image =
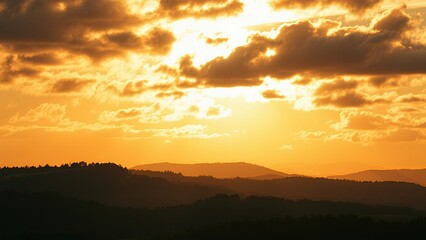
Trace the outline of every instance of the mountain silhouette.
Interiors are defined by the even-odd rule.
[[[107,164],[94,164],[78,163],[59,167],[43,166],[45,167],[4,168],[0,169],[0,191],[13,191],[33,193],[48,192],[54,192],[76,199],[94,201],[110,206],[148,208],[167,207],[193,203],[198,200],[207,198],[220,194],[237,194],[244,197],[249,196],[259,196],[283,198],[293,200],[309,199],[314,200],[348,202],[368,204],[380,204],[394,206],[406,206],[418,209],[426,210],[426,188],[412,183],[390,182],[359,182],[347,180],[337,180],[321,178],[295,177],[267,180],[257,180],[244,178],[226,179],[219,179],[207,176],[197,177],[189,177],[170,172],[157,172],[137,170],[130,170],[111,163]]]
[[[131,168],[135,170],[139,170],[160,171],[160,172],[169,171],[176,173],[180,173],[186,176],[211,176],[217,178],[245,178],[272,179],[288,177],[297,175],[292,175],[270,169],[265,167],[247,163],[242,162],[232,163],[208,163],[186,164],[182,164],[170,163],[164,162],[166,163],[160,163],[139,165]]]
[[[421,185],[426,187],[426,169],[417,169],[413,170],[405,169],[400,169],[398,170],[370,170],[349,174],[345,175],[341,175],[331,176],[328,178],[337,179],[343,179],[359,181],[385,181],[406,182],[413,183]]]

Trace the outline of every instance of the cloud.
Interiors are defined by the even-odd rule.
[[[225,37],[211,38],[209,38],[209,37],[205,39],[205,41],[207,44],[214,45],[216,46],[227,42],[229,39]]]
[[[339,22],[323,20],[314,24],[309,21],[301,21],[290,24],[284,24],[276,37],[270,38],[256,34],[251,36],[248,40],[248,44],[235,48],[228,57],[218,57],[198,67],[194,67],[191,56],[186,56],[181,59],[177,75],[197,79],[198,85],[217,87],[252,86],[260,85],[263,78],[268,76],[279,79],[285,79],[295,75],[318,76],[365,75],[375,76],[413,74],[426,74],[426,46],[407,37],[411,30],[416,28],[417,21],[407,15],[404,8],[396,8],[391,11],[387,11],[372,21],[368,27],[341,27]],[[359,105],[368,104],[359,95],[351,94],[341,99],[342,102],[355,102],[351,105]],[[267,51],[275,51],[274,55],[268,55]]]
[[[284,144],[280,146],[279,149],[285,151],[294,150],[294,146],[290,144]]]
[[[4,10],[0,12],[0,42],[8,51],[27,54],[31,53],[38,54],[47,50],[64,50],[76,54],[83,54],[94,60],[100,60],[114,56],[121,56],[129,50],[136,50],[148,54],[164,54],[168,52],[175,39],[172,33],[163,29],[155,28],[142,35],[137,35],[132,32],[134,28],[143,24],[142,17],[130,13],[125,1],[99,0],[94,1],[90,0],[69,1],[53,0],[0,0]],[[38,55],[38,57],[22,57],[26,61],[52,63],[53,59],[46,55],[44,56]]]
[[[314,97],[313,102],[316,106],[332,106],[340,108],[349,108],[362,107],[375,104],[383,103],[387,103],[391,101],[387,95],[379,96],[368,94],[363,93],[358,89],[360,85],[360,81],[352,80],[337,79],[322,83],[314,92],[313,97]]]
[[[412,114],[422,110],[410,108],[407,112],[407,109],[401,111],[401,107],[397,107],[397,111],[394,109],[390,109],[387,114],[382,114],[376,113],[369,111],[363,111],[348,109],[343,110],[340,115],[340,122],[333,123],[332,127],[337,130],[371,130],[392,129],[394,130],[400,128],[410,129],[423,128],[422,126],[426,123],[426,118],[417,116]]]
[[[403,142],[410,142],[423,141],[426,139],[426,135],[422,131],[415,129],[391,129],[393,130],[377,131],[368,131],[362,130],[346,131],[335,133],[325,133],[317,139],[324,141],[337,141],[339,140],[361,145],[366,146],[382,142],[390,143]],[[305,132],[302,134],[300,133],[297,135],[303,139],[310,139],[303,136],[310,136],[309,132]]]
[[[299,132],[298,136],[303,139],[311,139],[315,138],[327,141],[341,140],[364,145],[369,145],[380,142],[398,142],[421,141],[426,140],[426,131],[425,133],[426,119],[423,117],[416,117],[415,115],[411,115],[411,111],[405,112],[391,111],[387,114],[381,114],[368,111],[362,111],[350,109],[341,110],[340,117],[340,121],[332,123],[331,127],[336,131],[329,132],[321,131],[312,132],[308,131]]]
[[[133,81],[127,82],[121,91],[119,91],[119,95],[122,96],[126,97],[130,97],[141,94],[142,93],[147,90],[146,83],[148,81],[141,80],[143,81]],[[112,88],[116,91],[118,90],[116,88]]]
[[[262,92],[262,96],[265,98],[270,99],[281,99],[285,98],[285,96],[281,94],[281,93],[276,90],[272,90],[274,89],[270,90],[266,90]]]
[[[39,124],[18,126],[14,125],[6,125],[0,126],[0,136],[4,137],[8,137],[24,132],[40,130],[47,132],[62,133],[68,133],[80,131],[91,131],[95,132],[106,131],[112,131],[116,130],[120,131],[124,133],[134,134],[138,134],[143,133],[143,130],[137,129],[130,125],[123,124],[119,125],[98,123],[86,123],[74,121],[65,121],[58,125],[37,125]]]
[[[120,121],[127,120],[138,119],[143,113],[143,109],[145,108],[129,108],[127,109],[121,109],[117,111],[105,111],[99,116],[98,120],[105,123]]]
[[[305,77],[303,78],[297,79],[292,82],[293,84],[298,85],[302,85],[304,86],[309,84],[312,83],[312,79],[307,77]]]
[[[75,92],[79,92],[90,84],[94,82],[94,80],[73,79],[72,79],[63,79],[56,81],[52,86],[49,92],[56,93],[64,93]]]
[[[211,102],[205,102],[195,103],[191,100],[181,99],[177,100],[175,99],[169,102],[166,101],[161,103],[157,102],[145,106],[121,109],[113,111],[103,111],[98,118],[98,120],[105,123],[122,121],[135,120],[135,119],[142,123],[150,123],[152,124],[164,122],[176,122],[189,117],[194,117],[198,119],[215,119],[224,118],[230,116],[232,111],[224,106],[218,105]]]
[[[333,6],[338,6],[346,9],[353,13],[359,14],[367,10],[377,6],[383,1],[381,0],[270,0],[271,6],[276,9],[287,9],[298,8],[305,9],[315,7],[319,7],[323,8]]]
[[[425,103],[426,101],[426,94],[413,94],[412,93],[408,94],[402,95],[396,98],[396,102],[405,103],[412,103],[410,104],[417,103]]]
[[[187,125],[184,125],[184,126],[167,129],[155,129],[147,130],[153,132],[153,136],[158,137],[160,137],[172,139],[191,139],[198,138],[205,139],[216,138],[220,137],[229,136],[229,134],[223,133],[208,133],[208,130],[206,126],[198,124],[191,124]]]
[[[373,86],[376,87],[394,87],[399,86],[400,82],[399,83],[399,78],[394,76],[374,76],[370,78],[369,77],[368,83]]]
[[[65,120],[66,110],[66,106],[53,103],[43,103],[37,107],[28,111],[27,113],[21,115],[19,113],[12,117],[9,122],[13,123],[24,122],[36,122],[45,121],[53,123],[58,123],[64,120]]]
[[[320,106],[333,105],[337,107],[360,107],[371,104],[371,102],[370,102],[361,95],[356,93],[350,93],[338,96],[336,96],[315,98],[314,103],[318,106]]]
[[[392,117],[388,115],[377,114],[372,112],[366,111],[347,110],[343,110],[340,114],[340,122],[335,123],[332,125],[334,129],[339,130],[345,130],[349,129],[354,130],[377,130],[399,127],[403,124],[398,123],[398,117]]]
[[[0,84],[5,84],[12,83],[15,78],[20,77],[34,77],[38,75],[39,71],[35,69],[30,67],[20,66],[20,65],[16,63],[16,58],[12,55],[8,55],[10,56],[5,57],[1,65],[0,74]]]
[[[426,139],[426,135],[421,132],[417,130],[409,129],[397,129],[389,134],[389,135],[382,138],[378,139],[378,141],[389,142],[405,142],[418,141]]]
[[[35,65],[58,65],[62,63],[63,62],[59,57],[52,53],[43,53],[39,54],[21,55],[19,55],[19,59],[21,62],[28,63]]]
[[[358,85],[358,82],[354,81],[348,81],[340,79],[337,79],[337,80],[330,82],[325,83],[316,89],[316,93],[319,95],[326,93],[331,93],[336,91],[351,90],[355,89]]]
[[[186,94],[184,92],[176,90],[172,90],[174,91],[163,91],[156,94],[156,97],[160,98],[164,98],[173,97],[174,99],[178,99],[184,97]]]
[[[155,12],[157,16],[162,17],[166,16],[172,19],[191,18],[189,17],[198,18],[216,18],[220,16],[233,16],[238,14],[242,12],[244,4],[237,0],[160,0],[158,9]]]

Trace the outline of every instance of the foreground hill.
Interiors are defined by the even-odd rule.
[[[425,213],[408,209],[382,206],[371,206],[347,203],[320,202],[307,200],[293,201],[274,198],[251,197],[243,199],[237,196],[220,195],[188,205],[150,210],[130,208],[110,207],[97,203],[77,200],[53,193],[34,193],[0,192],[0,239],[7,239],[164,239],[276,239],[280,236],[286,239],[343,239],[374,239],[424,239],[426,223]],[[389,218],[393,221],[384,220]]]
[[[382,204],[396,206],[407,206],[419,209],[426,209],[426,188],[415,184],[392,182],[359,182],[344,180],[335,180],[320,178],[291,177],[269,180],[258,180],[238,178],[234,179],[218,179],[211,177],[187,177],[169,172],[131,171],[114,164],[85,164],[81,163],[57,167],[23,168],[4,168],[0,170],[0,191],[39,192],[56,192],[60,194],[82,200],[90,200],[113,206],[152,208],[194,203],[198,200],[214,196],[218,194],[237,194],[243,196],[268,196],[295,200],[303,199],[337,201],[370,204]]]
[[[207,163],[187,164],[165,163],[160,163],[140,165],[136,166],[131,169],[135,170],[139,170],[160,171],[160,172],[169,171],[182,174],[186,176],[211,176],[217,178],[249,178],[270,179],[288,177],[293,175],[287,174],[264,167],[252,164],[241,162],[236,163]]]
[[[414,170],[402,169],[400,170],[369,170],[351,174],[343,175],[330,176],[329,178],[336,179],[343,179],[359,181],[387,181],[406,182],[415,183],[426,187],[426,169],[420,169]]]
[[[170,206],[195,202],[197,200],[213,196],[219,193],[231,194],[235,192],[224,189],[211,186],[204,186],[188,183],[176,183],[168,181],[164,179],[132,174],[126,169],[114,164],[92,164],[78,163],[71,166],[52,167],[28,168],[4,168],[0,170],[0,191],[11,190],[25,192],[42,192],[46,191],[58,193],[78,199],[85,200],[91,200],[110,205],[116,205],[128,207],[144,207],[151,208],[163,206]]]

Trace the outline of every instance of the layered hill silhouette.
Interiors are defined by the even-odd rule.
[[[331,176],[328,178],[337,179],[343,179],[359,181],[385,181],[406,182],[413,183],[421,185],[426,187],[426,169],[417,169],[413,170],[405,169],[400,169],[398,170],[370,170],[349,174],[345,175],[341,175]]]
[[[194,203],[198,200],[207,198],[220,194],[237,194],[241,196],[260,196],[284,198],[294,200],[306,199],[373,204],[410,207],[418,209],[426,209],[426,188],[415,184],[394,182],[360,182],[345,180],[334,180],[322,178],[291,177],[269,180],[259,180],[239,178],[231,179],[219,179],[211,177],[188,177],[170,172],[137,171],[129,170],[114,164],[95,164],[77,163],[58,167],[4,168],[0,170],[0,191],[13,191],[34,193],[45,192],[54,192],[77,199],[94,201],[111,206],[151,208],[182,205]]]
[[[268,179],[284,178],[285,177],[296,176],[281,172],[270,169],[265,167],[247,163],[242,162],[232,163],[208,163],[186,164],[182,164],[170,163],[164,162],[166,163],[160,163],[139,165],[132,168],[134,170],[140,170],[157,171],[161,172],[168,171],[172,172],[179,173],[186,176],[211,176],[217,178],[237,178]]]
[[[275,239],[280,235],[285,239],[341,239],[343,235],[345,239],[381,239],[385,237],[392,239],[424,239],[426,222],[425,212],[415,211],[408,208],[364,205],[360,204],[305,200],[293,201],[274,198],[256,197],[242,198],[236,195],[218,195],[208,199],[199,200],[193,204],[148,210],[144,209],[116,207],[109,207],[98,203],[78,200],[55,193],[21,193],[20,192],[0,192],[0,238],[5,239],[163,239]]]

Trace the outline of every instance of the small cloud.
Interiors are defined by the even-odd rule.
[[[279,91],[271,89],[272,90],[267,90],[263,92],[262,91],[262,96],[267,99],[282,99],[286,97],[279,92]]]
[[[206,38],[205,40],[207,44],[214,45],[219,45],[227,42],[229,39],[224,37],[220,37],[218,38]]]
[[[294,146],[290,144],[284,144],[280,146],[279,149],[285,151],[293,150],[294,148]]]
[[[93,80],[71,79],[61,79],[53,84],[50,90],[50,92],[55,93],[63,93],[78,92],[82,91],[85,87],[95,81]]]

